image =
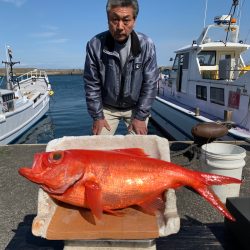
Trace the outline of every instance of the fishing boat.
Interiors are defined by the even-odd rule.
[[[192,127],[198,123],[205,122],[214,122],[222,124],[229,127],[228,135],[234,139],[250,140],[250,67],[246,65],[243,59],[243,54],[249,49],[250,45],[239,39],[239,26],[234,15],[235,11],[238,7],[238,1],[233,1],[230,14],[218,16],[214,18],[214,23],[207,26],[203,29],[200,36],[189,45],[175,51],[176,55],[171,69],[169,73],[164,74],[158,85],[158,94],[152,108],[152,119],[167,133],[177,140],[192,140],[193,136],[191,132]]]
[[[12,62],[12,52],[9,46],[7,48],[7,59],[4,63],[6,67],[6,80],[4,85],[0,90],[0,145],[5,145],[14,141],[43,117],[49,109],[50,96],[52,92],[48,77],[45,71],[41,71],[36,69],[16,77],[13,71],[13,65],[20,62]]]

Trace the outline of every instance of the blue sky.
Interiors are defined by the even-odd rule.
[[[0,0],[1,25],[0,28],[0,61],[5,60],[5,45],[9,45],[12,47],[15,59],[21,61],[20,67],[53,68],[83,68],[85,56],[85,47],[88,40],[96,34],[107,29],[107,21],[105,8],[106,0]],[[148,35],[154,40],[157,51],[157,57],[159,66],[166,65],[170,65],[169,58],[174,56],[174,51],[179,48],[189,44],[198,37],[204,25],[204,17],[206,0],[139,0],[140,10],[135,29]],[[214,16],[228,14],[233,0],[207,0],[207,10],[206,25],[213,21]],[[241,39],[250,43],[250,0],[241,0],[242,7],[240,22],[241,26],[240,37]],[[247,62],[250,63],[250,51],[244,57]]]

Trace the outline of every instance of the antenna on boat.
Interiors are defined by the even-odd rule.
[[[16,62],[13,62],[12,59],[12,51],[10,47],[11,46],[6,46],[6,61],[2,61],[3,64],[5,64],[6,70],[7,84],[7,88],[11,90],[13,89],[14,83],[17,81],[14,79],[13,66],[18,63],[20,63],[20,61]]]
[[[208,0],[206,0],[205,6],[204,19],[204,29],[206,25],[207,12]]]
[[[241,16],[241,12],[243,11],[241,11],[243,7],[243,3],[241,0],[240,5],[240,7],[239,5],[237,16],[238,22],[239,28],[240,26]]]
[[[239,0],[233,0],[233,2],[229,13],[228,16],[230,16],[230,20],[228,26],[227,33],[226,37],[225,44],[226,45],[228,38],[229,33],[232,22],[234,18],[233,18],[237,7],[239,4]],[[232,15],[231,13],[232,11]]]

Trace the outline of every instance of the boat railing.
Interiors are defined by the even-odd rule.
[[[200,45],[204,44],[208,42],[215,41],[220,41],[222,36],[223,38],[226,30],[227,32],[228,26],[228,24],[211,24],[204,28],[200,36],[196,41],[196,44]],[[236,43],[238,41],[239,27],[239,26],[235,24],[231,24],[230,26],[231,28],[229,32],[228,42]]]
[[[250,72],[250,66],[249,68],[245,67],[241,69],[234,69],[224,70],[223,74],[221,74],[219,70],[201,70],[202,79],[219,80],[235,80],[240,77],[247,73],[249,70]]]
[[[39,78],[43,78],[47,79],[48,77],[47,78],[47,73],[45,71],[34,69],[36,70],[33,70],[21,75],[18,78],[17,76],[17,81],[20,83],[29,79]]]

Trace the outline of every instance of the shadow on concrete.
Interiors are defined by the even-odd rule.
[[[23,222],[20,222],[17,229],[13,230],[15,234],[14,236],[6,247],[5,249],[8,250],[31,250],[35,249],[44,250],[60,250],[64,248],[64,241],[47,240],[40,237],[37,237],[33,235],[31,231],[32,224],[33,218],[34,220],[35,215],[27,215],[26,217],[25,215]]]
[[[217,249],[215,250],[223,249],[230,250],[241,249],[239,244],[235,238],[227,231],[223,223],[214,223],[204,224],[200,222],[189,217],[186,219],[181,219],[181,224],[180,231],[176,234],[165,237],[160,238],[156,240],[157,250],[176,249],[210,249]]]

